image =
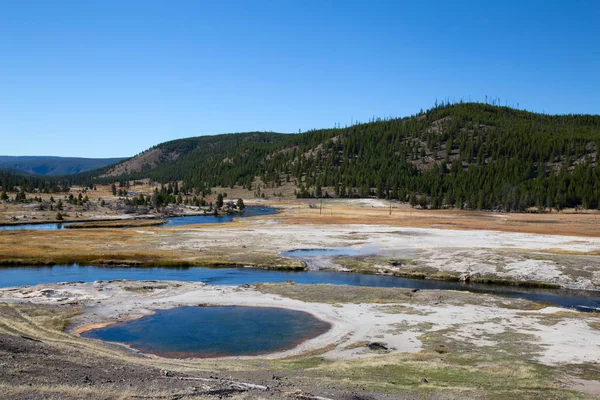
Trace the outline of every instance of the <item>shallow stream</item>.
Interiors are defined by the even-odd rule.
[[[242,214],[218,216],[210,215],[203,215],[195,216],[195,215],[165,218],[167,222],[161,226],[180,226],[194,224],[210,224],[231,222],[235,218],[242,218],[276,214],[277,212],[276,208],[260,206],[247,206]],[[8,225],[0,226],[0,231],[5,230],[63,230],[68,225],[81,222],[68,222],[64,223],[31,223],[12,225]]]
[[[73,265],[69,266],[35,267],[0,267],[0,287],[10,287],[46,283],[69,282],[90,282],[102,280],[173,280],[202,282],[213,285],[236,285],[266,282],[281,282],[292,281],[302,284],[326,284],[380,287],[396,287],[420,289],[458,290],[479,293],[489,293],[512,298],[521,298],[568,308],[574,308],[581,311],[600,311],[600,293],[596,291],[580,291],[560,289],[543,289],[481,284],[466,284],[458,282],[421,279],[413,279],[384,275],[373,275],[326,271],[312,271],[294,272],[248,268],[214,268],[192,267],[180,268],[170,267],[166,268],[158,267],[149,268],[133,267],[105,267]]]

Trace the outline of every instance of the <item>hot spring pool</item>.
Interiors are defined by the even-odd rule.
[[[304,312],[277,308],[235,306],[193,307],[188,306],[157,311],[153,314],[136,320],[121,322],[102,328],[92,330],[82,333],[82,337],[98,339],[105,341],[123,343],[141,352],[171,358],[203,358],[233,356],[250,356],[288,350],[307,340],[317,337],[329,330],[330,324]]]

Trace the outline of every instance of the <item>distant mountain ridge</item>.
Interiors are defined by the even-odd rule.
[[[0,170],[9,170],[13,172],[20,172],[38,175],[52,176],[69,175],[76,174],[105,167],[122,161],[125,158],[90,158],[68,157],[44,156],[0,156]]]

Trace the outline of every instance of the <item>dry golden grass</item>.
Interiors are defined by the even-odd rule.
[[[351,361],[316,363],[311,360],[306,360],[307,374],[323,384],[345,381],[361,387],[388,393],[401,393],[408,398],[457,399],[469,398],[488,399],[508,399],[522,398],[530,399],[569,398],[582,399],[590,397],[560,387],[553,382],[555,376],[552,369],[538,366],[523,360],[486,362],[477,355],[457,360],[450,354],[441,355],[436,352],[424,351],[416,354],[382,355]],[[297,368],[303,365],[297,361],[293,366]]]
[[[588,325],[593,328],[599,330],[600,330],[600,320],[596,321],[592,321],[588,322]]]
[[[541,323],[545,323],[549,325],[553,325],[563,320],[568,319],[593,320],[591,322],[600,322],[600,314],[593,312],[587,313],[581,312],[574,310],[562,310],[557,312],[541,315],[539,317]]]
[[[383,304],[388,303],[400,303],[409,302],[414,299],[414,294],[410,289],[392,288],[378,288],[354,286],[344,286],[342,291],[338,285],[323,284],[313,285],[308,285],[288,283],[279,284],[265,283],[253,284],[259,292],[279,295],[281,296],[307,302],[316,302],[332,304],[339,303],[379,303]]]
[[[316,208],[309,208],[306,203],[295,202],[302,208],[285,210],[277,217],[291,224],[376,224],[396,226],[466,230],[490,230],[542,234],[581,236],[586,237],[600,237],[600,213],[596,212],[577,213],[567,212],[544,214],[503,213],[474,211],[448,210],[426,210],[412,209],[405,204],[393,204],[392,215],[389,215],[389,208],[381,207],[377,208],[355,205],[338,200],[325,200],[323,210]],[[312,201],[317,207],[321,204],[317,201]]]
[[[109,385],[88,387],[79,385],[8,385],[0,383],[0,395],[3,399],[20,398],[19,397],[51,400],[76,399],[88,400],[93,399],[129,400],[134,399],[152,399],[163,400],[174,399],[180,400],[195,399],[209,399],[214,400],[222,397],[211,395],[202,395],[193,390],[180,390],[170,391],[163,388],[153,387],[158,385],[146,385],[143,389],[139,388],[125,388]],[[258,396],[254,393],[240,393],[238,394],[227,395],[227,399],[234,400],[269,400],[289,399],[289,397],[281,394],[275,395],[269,395],[269,397]]]
[[[269,200],[260,199],[260,204],[285,207],[283,211],[277,218],[291,224],[376,224],[397,226],[468,230],[491,230],[543,234],[556,234],[589,237],[600,237],[600,213],[596,211],[577,212],[566,210],[559,213],[506,213],[479,211],[447,210],[428,210],[412,209],[405,203],[393,203],[391,216],[388,207],[370,207],[367,200],[363,206],[354,201],[341,199],[324,199],[320,210],[321,201],[316,199],[308,200],[298,200],[291,197],[294,187],[290,182],[279,188],[265,190],[271,196]],[[36,211],[37,204],[11,204],[0,202],[0,223],[11,223],[10,218],[14,216],[20,218],[24,215],[29,215],[28,222],[53,221],[57,211]],[[206,197],[208,201],[214,201],[218,193],[228,193],[228,199],[245,198],[250,205],[255,193],[239,187],[231,188],[213,187],[213,194]],[[112,195],[109,185],[97,185],[97,191],[87,191],[91,201],[96,202],[101,198],[111,202],[119,197]],[[142,185],[130,186],[130,190],[139,193],[150,194],[158,185],[145,180]],[[99,212],[95,212],[94,218],[109,218],[114,212],[102,208]],[[66,220],[78,220],[74,217],[77,212],[85,217],[86,213],[79,210],[72,210]],[[283,197],[272,197],[273,191],[285,193]],[[78,194],[82,188],[73,188],[71,192]],[[309,203],[313,204],[318,208],[308,208]],[[61,195],[53,195],[57,201]],[[47,199],[51,195],[41,195]],[[31,216],[37,217],[32,221]]]
[[[301,205],[300,209],[285,212],[285,216],[290,223],[351,224],[386,224],[399,226],[430,227],[446,229],[481,229],[501,231],[600,237],[600,212],[591,210],[576,212],[572,210],[564,210],[559,213],[504,213],[480,211],[445,210],[428,210],[412,209],[405,203],[393,203],[391,217],[387,207],[371,207],[367,204],[362,206],[347,199],[324,199],[322,214],[319,209],[310,209],[306,206],[310,201],[316,205],[322,204],[320,199],[304,200],[296,200],[294,193],[296,187],[293,182],[283,182],[282,186],[274,188],[265,188],[260,179],[256,179],[250,191],[240,187],[213,187],[211,195],[207,196],[207,201],[214,201],[218,193],[227,193],[229,199],[245,198],[250,204],[255,196],[257,187],[261,185],[261,191],[268,198],[267,202],[273,205]],[[36,203],[29,205],[0,203],[0,222],[10,222],[9,217],[36,214],[39,221],[53,220],[57,212],[35,212]],[[112,195],[111,185],[96,185],[96,190],[88,190],[85,194],[95,203],[101,198],[111,202],[119,197]],[[137,193],[150,194],[161,184],[151,182],[148,178],[136,182],[130,181],[129,191]],[[57,200],[65,195],[59,194],[34,194],[47,200],[52,196]],[[83,192],[84,187],[72,187],[70,192],[76,195]],[[333,188],[323,188],[331,192]],[[264,199],[258,199],[263,205]]]
[[[196,266],[219,267],[242,267],[248,265],[265,269],[304,270],[304,265],[298,261],[276,256],[269,256],[258,253],[240,254],[223,251],[209,250],[201,251],[191,248],[156,249],[162,239],[156,235],[142,235],[134,230],[112,229],[79,230],[47,231],[18,230],[0,232],[0,265],[46,265],[63,264],[106,265],[155,266],[191,267]],[[178,231],[174,230],[168,236],[176,244]]]
[[[587,252],[571,250],[559,249],[549,249],[545,251],[547,253],[561,255],[574,255],[593,256],[600,255],[600,250],[588,251]]]
[[[94,399],[99,398],[121,400],[131,399],[139,395],[165,396],[164,398],[168,397],[169,393],[165,392],[147,391],[143,393],[129,389],[106,387],[90,387],[70,385],[9,385],[0,383],[0,394],[4,399],[23,397],[45,399]]]

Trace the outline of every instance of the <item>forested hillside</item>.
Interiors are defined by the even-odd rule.
[[[48,193],[55,193],[67,191],[69,190],[68,183],[59,181],[58,178],[33,175],[19,171],[2,170],[4,171],[0,171],[0,186],[3,194],[7,192],[17,192],[23,189],[23,191],[31,193],[36,191]]]
[[[571,207],[598,208],[600,197],[600,166],[598,162],[598,150],[600,146],[600,116],[580,115],[553,116],[478,103],[462,103],[438,106],[414,116],[399,119],[377,120],[343,128],[315,130],[299,134],[249,133],[198,137],[164,143],[114,167],[77,175],[73,179],[86,182],[107,182],[148,177],[163,183],[182,181],[184,190],[198,194],[217,186],[251,186],[258,176],[266,187],[276,188],[285,181],[296,183],[298,197],[360,197],[373,196],[397,199],[432,208],[451,207],[516,211],[534,207]]]
[[[116,177],[122,178],[151,178],[161,182],[168,182],[182,179],[189,183],[188,187],[202,188],[222,182],[231,183],[240,182],[244,177],[253,176],[262,169],[265,161],[277,146],[285,143],[287,138],[294,135],[287,135],[268,132],[249,132],[251,133],[228,134],[196,137],[165,142],[115,166],[87,174],[101,181],[114,182]]]
[[[20,171],[33,174],[54,176],[74,174],[86,171],[93,170],[122,161],[124,158],[88,158],[66,157],[38,156],[0,156],[0,170],[10,170],[14,172]]]

